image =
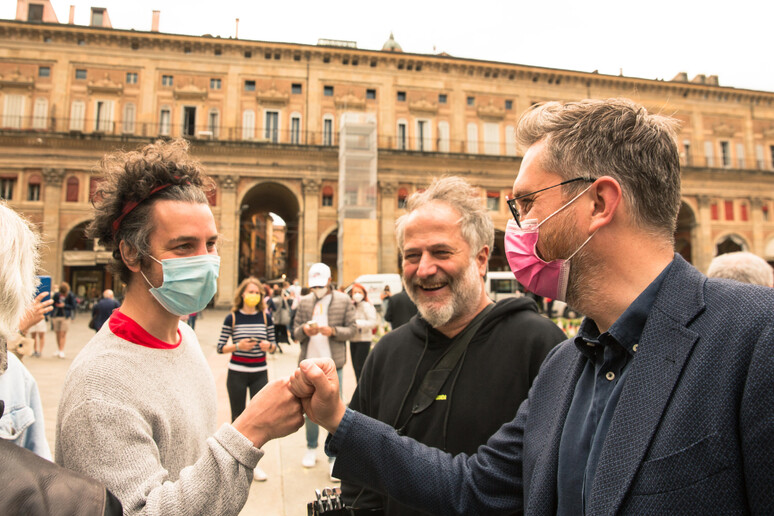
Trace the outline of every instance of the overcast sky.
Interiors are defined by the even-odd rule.
[[[608,74],[668,80],[684,70],[692,79],[696,74],[719,75],[720,85],[774,92],[774,68],[771,64],[774,0],[699,1],[687,0],[613,1],[523,0],[393,0],[386,2],[343,0],[246,1],[239,0],[51,0],[60,23],[68,21],[70,4],[76,5],[75,24],[89,24],[90,7],[106,7],[114,28],[150,31],[153,9],[161,10],[160,32],[228,37],[235,35],[235,18],[239,18],[240,39],[315,44],[319,38],[357,41],[358,48],[379,50],[392,31],[405,52],[422,53],[447,52],[453,56]],[[0,18],[14,19],[16,0],[1,0]]]

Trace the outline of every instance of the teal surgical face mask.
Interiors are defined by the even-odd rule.
[[[150,287],[149,292],[165,309],[171,313],[180,316],[202,311],[213,297],[217,289],[217,280],[219,273],[220,257],[216,255],[206,254],[197,256],[159,260],[151,256],[153,260],[162,265],[163,277],[163,284],[159,287],[154,287],[141,270],[141,274]]]

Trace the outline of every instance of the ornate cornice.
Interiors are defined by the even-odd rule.
[[[700,209],[707,208],[710,206],[710,197],[707,195],[698,195],[697,198],[697,204]]]
[[[415,113],[428,114],[433,115],[438,112],[438,104],[436,103],[430,102],[423,98],[418,101],[410,102],[409,107],[410,112]]]
[[[382,194],[386,196],[392,196],[396,192],[398,184],[393,182],[388,182],[378,181],[378,185]]]
[[[477,109],[477,113],[479,117],[483,119],[502,120],[505,116],[505,109],[500,107],[494,106],[491,100],[488,105],[484,106],[479,106]]]
[[[366,106],[366,102],[364,98],[357,97],[350,91],[347,95],[336,97],[334,101],[336,107],[340,109],[344,109],[365,110]]]
[[[189,83],[188,85],[177,88],[174,91],[174,95],[175,99],[180,100],[206,100],[208,95],[208,90],[196,87],[193,83]]]
[[[109,76],[106,72],[102,80],[96,81],[90,81],[88,85],[88,90],[89,94],[97,93],[122,95],[123,89],[123,84],[117,83],[110,80]]]
[[[713,132],[715,136],[722,137],[732,137],[736,134],[736,130],[728,124],[722,123],[713,127]]]
[[[62,183],[65,176],[65,170],[62,168],[44,168],[42,171],[43,176],[46,183],[52,186],[61,186]]]
[[[319,193],[321,186],[321,181],[317,179],[304,178],[306,179],[302,179],[302,187],[305,194],[311,195],[315,195]]]
[[[273,83],[270,89],[257,92],[256,97],[257,101],[263,104],[283,106],[289,102],[289,96],[287,93],[283,93],[276,89],[275,85]]]
[[[234,175],[226,175],[222,176],[219,176],[219,185],[222,190],[235,190],[238,182],[238,176]]]
[[[27,76],[23,76],[18,68],[14,72],[7,76],[0,75],[0,89],[9,88],[25,89],[32,90],[34,87],[34,78]]]

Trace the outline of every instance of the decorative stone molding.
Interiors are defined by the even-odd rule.
[[[34,87],[34,79],[31,77],[21,75],[20,70],[17,68],[13,73],[7,76],[0,75],[0,89],[7,88],[27,89],[31,91]]]
[[[732,127],[725,123],[721,123],[713,128],[713,132],[715,136],[722,137],[733,137],[737,131]]]
[[[43,176],[46,183],[52,186],[61,186],[66,173],[64,169],[60,168],[44,168],[42,171]]]
[[[192,83],[189,83],[188,85],[177,88],[174,91],[174,95],[175,99],[180,100],[206,100],[209,92],[205,89],[201,89],[197,87]]]
[[[264,90],[257,92],[256,96],[257,102],[267,105],[285,106],[289,101],[289,96],[287,93],[283,93],[276,89],[275,83],[269,90]]]
[[[318,194],[321,188],[321,181],[317,179],[307,179],[302,179],[302,185],[304,193],[310,195],[314,195]]]
[[[698,195],[697,198],[697,204],[700,209],[705,209],[709,207],[710,205],[710,197],[707,195]]]
[[[767,138],[774,138],[774,127],[772,127],[763,131],[763,135]]]
[[[341,109],[365,110],[366,106],[366,102],[364,98],[357,97],[350,91],[348,94],[340,97],[336,97],[334,101],[336,107]]]
[[[418,101],[410,102],[409,107],[410,112],[414,113],[435,115],[438,111],[438,107],[437,103],[430,102],[423,98]]]
[[[396,193],[397,187],[397,183],[391,182],[387,182],[379,181],[378,183],[381,193],[385,196],[391,196]]]
[[[753,210],[759,210],[762,208],[763,204],[763,199],[759,197],[754,197],[752,198],[751,199],[751,205]]]
[[[219,176],[219,182],[221,190],[235,190],[238,182],[238,176],[234,175],[227,175],[223,176]]]
[[[88,85],[88,90],[89,94],[97,93],[122,95],[123,91],[123,84],[112,82],[106,72],[102,80],[96,81],[90,81]]]
[[[502,120],[505,116],[505,109],[500,107],[494,106],[491,100],[488,105],[484,106],[479,106],[477,109],[478,116],[483,119]]]

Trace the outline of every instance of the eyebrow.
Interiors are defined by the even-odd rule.
[[[200,237],[182,235],[182,236],[176,237],[168,241],[167,244],[169,246],[173,246],[178,244],[194,242],[198,241]],[[210,236],[206,239],[207,241],[218,240],[219,236],[218,233]]]

